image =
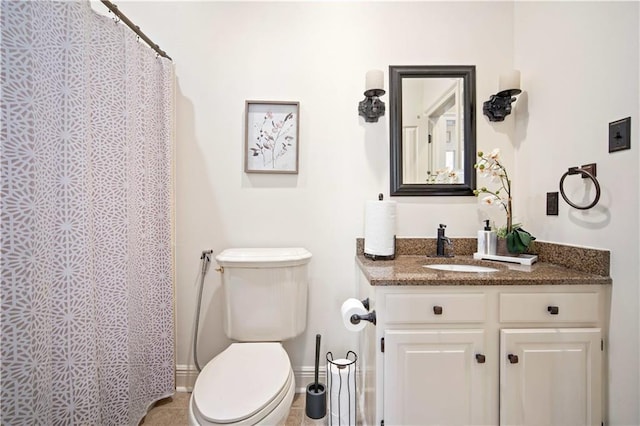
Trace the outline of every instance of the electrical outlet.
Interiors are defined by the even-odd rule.
[[[558,215],[559,196],[559,192],[548,192],[547,195],[546,214],[549,215]]]
[[[628,117],[617,121],[609,123],[609,153],[622,150],[630,149],[630,132],[631,128],[630,117]]]

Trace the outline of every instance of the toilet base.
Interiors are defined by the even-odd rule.
[[[268,414],[260,420],[259,419],[249,418],[237,423],[225,423],[224,426],[232,426],[259,425],[272,426],[284,424],[289,414],[295,393],[295,380],[290,380],[289,387],[282,401]],[[199,422],[194,413],[194,405],[193,395],[192,395],[189,402],[189,426],[222,426],[222,424],[210,422]]]

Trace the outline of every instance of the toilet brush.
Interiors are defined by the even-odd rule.
[[[324,417],[326,413],[326,390],[324,385],[319,383],[319,368],[320,346],[321,335],[317,333],[316,338],[315,367],[314,376],[314,382],[308,385],[306,391],[306,415],[310,418],[315,419],[319,419]]]

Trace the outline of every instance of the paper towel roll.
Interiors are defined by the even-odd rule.
[[[360,300],[354,298],[350,298],[344,301],[341,308],[341,313],[344,324],[347,330],[356,332],[360,331],[364,329],[367,323],[366,321],[361,321],[357,324],[353,324],[350,320],[351,316],[355,314],[362,315],[367,314],[368,312]]]
[[[329,369],[329,405],[331,420],[330,424],[334,425],[347,426],[356,425],[356,381],[356,370],[354,361],[347,359],[337,359],[328,363]]]
[[[396,214],[396,201],[367,201],[365,207],[365,231],[364,252],[369,255],[388,256],[395,255]]]

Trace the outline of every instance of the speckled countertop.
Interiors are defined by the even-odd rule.
[[[435,239],[419,239],[409,238],[397,240],[396,256],[395,260],[371,260],[364,257],[364,243],[362,239],[357,239],[356,261],[362,271],[371,284],[377,286],[412,285],[568,285],[608,285],[612,283],[609,273],[609,251],[592,249],[541,242],[536,242],[534,250],[540,260],[532,265],[526,265],[486,260],[473,260],[473,253],[475,246],[475,238],[453,238],[455,256],[451,258],[426,257],[426,253],[435,254]],[[443,263],[469,264],[496,268],[499,272],[457,272],[437,270],[424,267],[424,265]]]

